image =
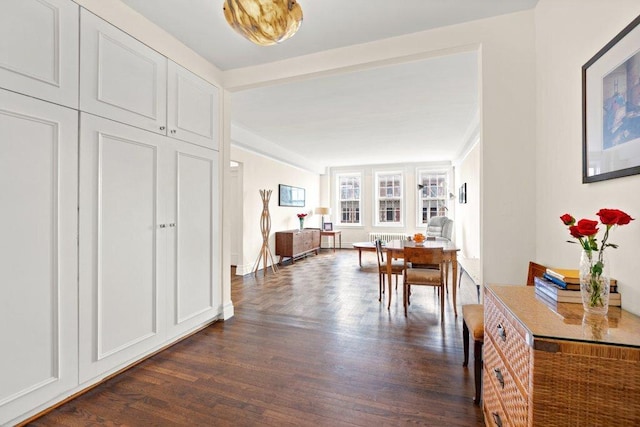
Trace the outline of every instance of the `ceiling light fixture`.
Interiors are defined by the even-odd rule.
[[[223,8],[225,18],[231,27],[237,32],[255,44],[266,46],[281,42],[293,36],[299,28],[303,20],[302,9],[296,0],[225,0]]]

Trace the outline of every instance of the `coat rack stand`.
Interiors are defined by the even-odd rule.
[[[268,207],[272,191],[273,190],[259,190],[263,203],[263,208],[261,216],[260,226],[263,239],[263,243],[259,254],[254,266],[254,275],[257,275],[261,259],[263,262],[263,273],[265,276],[268,268],[267,263],[268,256],[271,261],[271,267],[274,274],[277,273],[277,267],[271,252],[269,245],[269,239],[271,224],[269,209]]]

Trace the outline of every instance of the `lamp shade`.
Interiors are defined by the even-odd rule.
[[[331,209],[327,207],[316,207],[315,212],[316,214],[323,215],[327,215],[331,214]]]
[[[244,37],[256,44],[264,46],[272,45],[283,41],[294,35],[299,28],[303,19],[302,10],[296,0],[225,0],[223,8],[225,18],[231,27]]]

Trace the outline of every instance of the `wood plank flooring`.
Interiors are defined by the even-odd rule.
[[[412,292],[412,301],[407,319],[403,314],[401,285],[393,294],[391,310],[378,301],[378,283],[375,253],[363,253],[363,268],[358,267],[357,250],[322,251],[319,256],[312,256],[281,268],[279,274],[234,276],[231,284],[236,317],[226,322],[218,322],[32,422],[33,426],[376,426],[426,425],[431,426],[484,426],[481,409],[473,404],[473,372],[462,366],[462,319],[454,317],[451,296],[447,295],[444,327],[440,326],[437,295],[432,288],[416,287]],[[477,302],[475,286],[464,276],[457,304]]]

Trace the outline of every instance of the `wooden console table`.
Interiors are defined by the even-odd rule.
[[[314,251],[317,256],[320,246],[320,229],[306,228],[302,230],[289,230],[276,232],[276,255],[279,256],[279,265],[284,258],[291,258],[292,262],[295,262],[295,259],[306,255]]]
[[[550,304],[537,297],[533,286],[487,285],[485,289],[484,298],[483,404],[486,426],[551,426],[578,425],[637,426],[640,422],[640,318],[617,307],[610,307],[608,316],[585,316],[582,305],[565,303]]]
[[[342,248],[341,237],[341,231],[321,231],[320,233],[322,237],[323,236],[333,237],[333,251],[335,254],[336,246],[336,235],[339,239],[339,248]]]

